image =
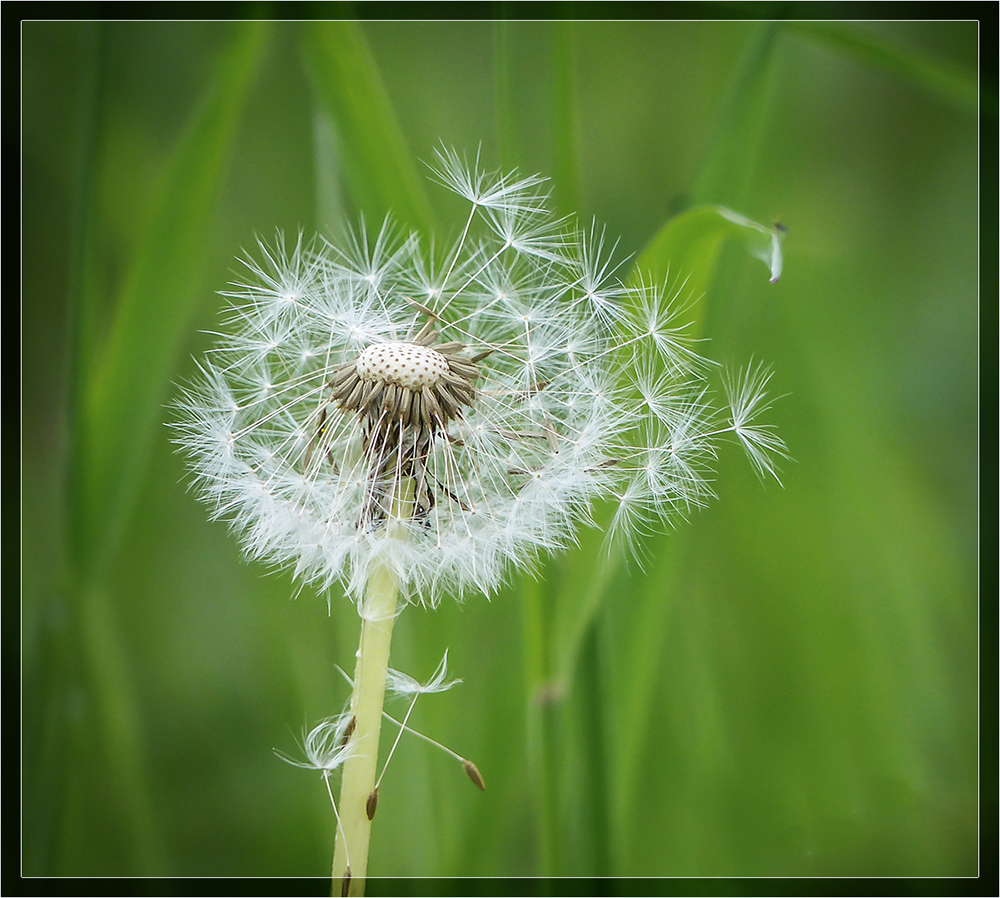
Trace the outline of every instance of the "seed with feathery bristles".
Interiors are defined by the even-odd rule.
[[[375,566],[388,567],[408,600],[436,604],[444,595],[494,591],[512,568],[530,566],[538,554],[571,546],[599,499],[610,507],[609,538],[631,539],[707,499],[719,440],[727,434],[741,443],[759,473],[774,474],[773,459],[785,451],[776,435],[753,421],[766,407],[767,371],[755,366],[727,384],[729,410],[711,404],[710,366],[695,354],[676,317],[680,306],[664,285],[622,282],[599,230],[585,230],[550,213],[540,179],[467,170],[455,154],[443,153],[436,173],[443,184],[473,204],[458,241],[437,251],[415,235],[396,236],[388,223],[377,236],[358,232],[341,244],[264,248],[265,265],[248,262],[253,277],[233,293],[232,331],[224,334],[180,403],[179,440],[190,454],[203,495],[218,516],[230,516],[250,555],[292,566],[303,579],[325,589],[338,581],[358,601]],[[392,496],[404,479],[413,479],[414,504],[393,514]],[[400,527],[379,527],[393,515]]]
[[[361,423],[362,443],[369,473],[369,487],[359,523],[365,530],[377,525],[389,514],[387,506],[396,478],[413,478],[415,485],[413,517],[424,518],[433,509],[435,502],[426,466],[437,437],[475,401],[474,382],[479,372],[475,364],[456,355],[466,347],[458,340],[432,346],[423,343],[437,338],[426,326],[415,341],[389,341],[370,345],[351,362],[340,367],[330,382],[333,401],[344,414],[357,413]],[[467,508],[459,499],[460,508]]]

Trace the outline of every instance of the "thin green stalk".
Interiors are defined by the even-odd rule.
[[[392,631],[397,605],[397,584],[388,571],[382,569],[375,572],[370,579],[366,602],[368,612],[378,618],[363,621],[355,674],[352,707],[355,724],[352,740],[357,746],[356,752],[345,762],[341,795],[341,828],[337,836],[332,874],[335,894],[363,895],[372,825],[367,812],[369,798],[374,791],[385,688]]]
[[[333,895],[363,895],[365,883],[372,823],[379,744],[392,631],[397,613],[398,584],[389,570],[381,566],[370,575],[363,605],[361,635],[354,677],[354,688],[351,705],[354,722],[351,740],[355,749],[344,765],[340,804],[340,823],[336,838],[332,875]],[[408,478],[398,489],[394,501],[390,521],[406,520],[413,502],[413,483]]]
[[[690,191],[692,204],[717,203],[742,209],[748,194],[770,105],[774,46],[781,27],[779,22],[760,22],[751,29],[719,118],[719,128],[708,156]]]
[[[495,101],[497,117],[498,150],[502,166],[511,167],[517,164],[518,156],[518,144],[513,112],[510,65],[510,23],[503,18],[507,4],[499,3],[499,20],[495,21],[493,27]]]
[[[553,23],[553,147],[554,169],[553,186],[556,205],[560,214],[569,214],[581,210],[579,190],[577,72],[576,43],[576,23],[569,20],[561,20]]]
[[[342,20],[309,23],[303,30],[302,45],[309,77],[316,101],[334,127],[340,169],[344,172],[343,180],[357,209],[371,220],[380,221],[391,209],[394,220],[427,235],[434,231],[434,214],[418,170],[394,111],[377,63],[359,22]]]
[[[803,21],[788,21],[787,28],[818,42],[823,42],[844,53],[889,72],[941,98],[955,107],[974,114],[980,109],[980,92],[975,69],[962,66],[948,60],[936,58],[915,49],[901,47],[876,35],[862,30],[856,23],[831,21]],[[997,113],[997,94],[986,85],[983,92],[982,111],[995,117]]]
[[[538,580],[530,580],[524,583],[524,634],[525,686],[527,709],[529,775],[538,815],[538,839],[540,875],[548,877],[557,875],[556,829],[558,798],[556,793],[557,779],[552,768],[552,718],[557,709],[548,674],[547,653],[547,626],[542,588]]]
[[[120,624],[116,621],[110,595],[104,588],[91,587],[80,598],[80,614],[87,679],[93,690],[104,749],[111,767],[115,772],[115,781],[99,790],[110,804],[116,796],[128,818],[127,836],[129,840],[122,853],[129,868],[143,875],[161,875],[168,867],[152,804],[141,741],[142,725],[139,712],[140,702],[133,684],[133,677],[122,643]]]
[[[599,620],[591,620],[583,647],[579,676],[578,689],[585,712],[579,716],[577,736],[583,748],[583,761],[587,788],[589,833],[590,875],[607,876],[612,875],[610,842],[611,838],[610,799],[608,778],[609,754],[607,750],[608,717],[605,702],[603,658],[604,648],[599,637]]]

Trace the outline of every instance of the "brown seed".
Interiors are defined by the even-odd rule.
[[[420,311],[430,319],[437,320],[438,318],[437,314],[427,306],[409,297],[401,297]],[[421,331],[422,335],[425,328],[426,330],[431,323],[429,320]]]
[[[445,421],[449,421],[453,418],[457,417],[460,407],[446,387],[439,390],[437,396]]]
[[[369,821],[373,820],[377,808],[378,800],[378,786],[369,794],[366,804],[366,811]]]
[[[433,328],[433,321],[429,319],[423,326],[418,334],[413,340],[414,343],[424,346],[431,346],[437,340],[437,334]]]
[[[353,360],[340,366],[334,373],[328,385],[336,391],[344,385],[349,380],[356,375],[356,362]]]
[[[377,407],[386,389],[388,385],[383,382],[374,382],[369,388],[361,403],[361,413],[369,417],[373,417],[377,412]]]
[[[481,791],[485,791],[485,785],[482,777],[478,769],[474,763],[468,760],[463,760],[463,768],[470,779]]]
[[[414,392],[408,391],[408,414],[405,416],[401,416],[405,426],[412,428],[418,428],[421,426],[422,404],[422,392]]]
[[[345,409],[352,410],[357,409],[361,403],[361,400],[366,391],[365,386],[365,382],[358,378],[353,384],[350,391],[341,404]]]
[[[352,877],[349,865],[345,870],[345,872],[342,878],[341,895],[345,898],[349,895],[349,890]]]
[[[342,739],[341,746],[346,745],[350,739],[356,727],[356,716],[352,716],[345,729]]]
[[[423,402],[427,410],[427,415],[429,415],[427,422],[429,428],[432,421],[441,422],[445,420],[441,407],[437,399],[436,392],[432,389],[424,389],[421,394]]]
[[[479,370],[472,360],[453,357],[449,357],[449,365],[452,373],[468,380],[474,380],[478,378],[479,374]]]

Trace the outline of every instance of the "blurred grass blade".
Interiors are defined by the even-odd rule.
[[[378,69],[358,24],[352,20],[304,23],[303,49],[309,76],[317,102],[335,126],[349,190],[359,211],[378,223],[390,210],[397,221],[426,235],[433,231],[433,214],[424,186],[392,109]]]
[[[70,248],[70,278],[68,310],[70,315],[71,347],[71,369],[76,373],[70,412],[75,415],[82,404],[84,385],[88,382],[98,341],[98,300],[95,278],[98,218],[96,197],[107,74],[104,47],[106,25],[99,22],[83,24],[82,38],[84,63],[79,80],[79,113],[77,125],[77,153],[73,210],[74,218]]]
[[[780,24],[775,22],[762,22],[756,26],[749,37],[719,118],[720,124],[710,151],[691,190],[691,202],[695,204],[718,203],[743,206],[746,201],[769,108],[772,52]]]
[[[650,731],[650,719],[658,688],[662,688],[662,659],[665,651],[677,642],[668,628],[675,619],[672,606],[677,592],[678,560],[684,558],[689,541],[688,531],[682,530],[657,536],[649,545],[649,556],[656,559],[656,567],[647,574],[633,580],[629,600],[605,608],[601,622],[619,635],[613,654],[616,660],[609,689],[607,728],[614,734],[614,763],[608,774],[611,839],[616,862],[621,864],[628,855],[627,843],[635,829],[636,792],[641,789],[641,759]]]
[[[979,89],[977,72],[943,60],[935,59],[911,49],[905,49],[862,31],[854,24],[832,21],[800,21],[788,23],[787,27],[805,36],[819,40],[862,61],[883,69],[969,112],[976,113],[979,108]],[[993,94],[988,112],[995,117],[997,113],[997,97]]]
[[[723,244],[730,238],[738,238],[750,254],[767,265],[771,283],[775,282],[781,274],[783,263],[781,246],[783,235],[782,225],[767,227],[721,206],[699,206],[678,215],[663,226],[637,258],[631,276],[632,283],[638,283],[643,277],[660,283],[670,276],[684,279],[684,293],[692,298],[691,314],[695,335],[700,334],[705,317],[705,306]]]
[[[610,504],[605,503],[594,509],[594,520],[598,523],[597,527],[584,529],[578,534],[579,546],[569,563],[560,563],[559,577],[555,578],[558,588],[550,598],[552,623],[551,646],[552,669],[550,675],[556,689],[567,690],[576,671],[582,646],[590,631],[604,595],[615,587],[615,580],[621,573],[623,558],[621,546],[616,543],[609,548],[605,546],[604,524],[611,518]]]
[[[578,123],[579,119],[577,89],[576,22],[560,20],[553,22],[553,153],[554,157],[553,192],[557,211],[563,215],[580,214],[579,166],[578,151]]]
[[[783,264],[782,247],[783,230],[780,226],[766,227],[722,206],[704,206],[691,209],[672,219],[661,229],[636,260],[630,278],[632,284],[651,280],[655,283],[665,282],[672,276],[680,283],[682,278],[684,296],[690,299],[685,308],[692,323],[691,334],[697,336],[701,334],[709,291],[723,245],[730,238],[737,238],[752,256],[765,263],[772,283],[780,276]],[[568,688],[579,658],[582,644],[611,584],[621,575],[621,550],[613,547],[607,554],[602,547],[603,535],[598,529],[580,534],[581,550],[573,555],[577,562],[563,574],[557,594],[551,597],[553,624],[551,638],[552,680],[560,688]],[[595,509],[595,520],[600,521],[607,516],[599,509]]]
[[[326,111],[317,107],[313,115],[313,152],[315,172],[315,202],[317,230],[329,229],[349,217],[342,192],[341,163],[337,150],[336,128]]]
[[[780,230],[762,226],[720,205],[704,205],[688,210],[665,224],[638,258],[631,274],[631,282],[665,283],[672,275],[692,304],[687,311],[694,319],[692,332],[697,335],[702,329],[709,288],[715,275],[722,246],[729,237],[738,236],[754,256],[767,262],[772,282],[781,274]],[[729,91],[712,150],[693,188],[693,198],[700,203],[724,201],[743,204],[751,182],[756,152],[765,125],[770,93],[770,63],[778,24],[764,21],[753,29]],[[551,635],[552,674],[558,687],[568,688],[571,677],[601,659],[583,657],[605,597],[624,575],[620,550],[613,550],[608,557],[600,545],[599,534],[585,533],[580,538],[586,549],[577,557],[593,560],[575,565],[565,576],[553,601],[555,625]],[[602,794],[592,799],[592,805],[606,815],[609,805],[615,807],[612,841],[618,846],[607,858],[620,857],[625,821],[621,811],[626,805],[622,798],[634,778],[630,763],[621,763],[617,720],[634,721],[618,709],[607,708],[608,722],[615,733],[615,751],[594,756],[595,765],[602,756],[618,758],[608,773],[593,766],[594,780]],[[644,669],[656,670],[658,654],[662,649],[663,595],[647,596],[643,628],[629,647],[634,656],[641,656]],[[589,688],[588,701],[600,704],[603,696],[599,689]],[[648,692],[639,687],[640,703]],[[598,643],[590,638],[592,651]],[[639,733],[632,729],[637,744]]]
[[[499,3],[498,20],[493,21],[492,33],[494,86],[498,148],[501,165],[509,169],[517,166],[519,158],[519,144],[513,109],[512,88],[510,65],[511,54],[510,23],[507,18],[507,4]]]
[[[123,648],[122,627],[115,614],[112,596],[99,585],[87,587],[80,599],[80,637],[84,647],[88,695],[92,701],[94,721],[98,724],[105,761],[116,774],[115,790],[102,790],[105,807],[117,806],[127,824],[121,828],[126,840],[119,847],[121,859],[142,875],[163,875],[169,870],[168,849],[151,796],[143,739],[147,723],[141,711],[142,705],[137,696],[135,670]],[[71,747],[81,750],[81,743],[77,742]],[[79,777],[81,771],[77,767],[72,774]]]
[[[138,485],[161,409],[165,388],[180,345],[186,337],[198,296],[198,279],[216,199],[249,86],[263,48],[267,26],[257,21],[239,24],[231,43],[223,52],[206,96],[193,114],[169,162],[159,189],[149,228],[138,247],[119,299],[108,340],[86,387],[74,460],[74,545],[79,570],[92,573],[107,561]]]

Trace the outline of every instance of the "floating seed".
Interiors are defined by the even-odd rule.
[[[485,786],[484,781],[478,769],[474,763],[468,760],[463,760],[463,768],[470,779],[481,791],[485,791]]]

